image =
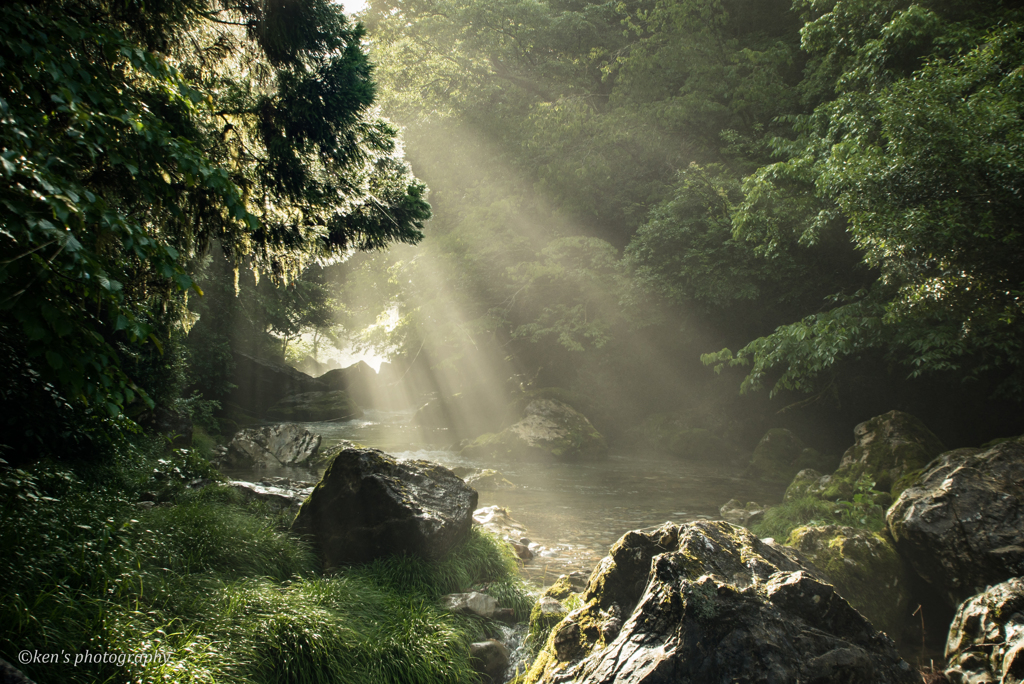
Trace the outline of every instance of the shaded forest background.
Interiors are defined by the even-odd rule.
[[[705,427],[755,443],[766,427],[786,425],[830,448],[844,449],[852,424],[897,407],[920,416],[951,444],[976,444],[1004,431],[1020,430],[1022,374],[1021,89],[1023,70],[1020,3],[796,2],[510,2],[371,2],[364,15],[385,113],[404,127],[407,157],[430,188],[434,217],[422,246],[355,258],[344,266],[353,304],[370,291],[402,313],[401,324],[384,340],[409,357],[429,351],[432,363],[461,369],[459,389],[472,388],[484,369],[498,366],[536,386],[565,386],[603,406],[619,431],[635,430],[656,413],[687,427]]]
[[[296,362],[321,343],[369,349],[390,359],[424,396],[558,386],[587,399],[596,423],[613,437],[634,438],[651,417],[726,434],[750,447],[768,426],[792,427],[822,448],[844,448],[851,425],[896,407],[919,416],[953,447],[1021,430],[1024,238],[1021,228],[1024,53],[1020,2],[824,2],[483,0],[371,2],[355,24],[330,3],[105,3],[80,0],[3,8],[2,314],[7,456],[62,435],[70,451],[125,420],[150,421],[162,405],[217,430],[237,351]]]

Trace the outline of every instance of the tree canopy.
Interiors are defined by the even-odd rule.
[[[852,0],[740,3],[729,0],[523,3],[517,0],[422,0],[410,3],[372,0],[365,14],[387,112],[407,128],[408,152],[433,189],[435,243],[423,246],[440,275],[394,293],[390,306],[411,316],[393,335],[414,351],[432,334],[412,323],[430,295],[456,292],[473,325],[445,325],[476,342],[493,340],[505,360],[525,373],[556,364],[560,383],[580,383],[597,368],[619,373],[618,384],[639,382],[623,355],[655,338],[669,367],[744,365],[741,387],[789,396],[840,386],[868,362],[890,379],[936,376],[1021,397],[1021,257],[1019,228],[1020,8],[1013,2],[958,3]],[[415,260],[397,260],[390,275],[399,284]]]
[[[187,293],[200,294],[192,276],[198,259],[216,240],[236,264],[249,266],[282,283],[295,278],[309,264],[338,257],[350,250],[379,248],[395,242],[417,243],[429,211],[423,186],[404,163],[395,128],[375,114],[372,71],[362,46],[363,28],[349,23],[336,5],[319,0],[283,3],[225,3],[185,0],[141,4],[80,1],[6,4],[0,11],[0,171],[4,178],[0,193],[0,280],[6,293],[0,306],[10,331],[20,330],[35,366],[67,395],[107,408],[113,415],[142,394],[118,361],[125,351],[149,341],[160,346],[153,319],[169,316],[187,321]]]

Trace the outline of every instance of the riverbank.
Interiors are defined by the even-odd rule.
[[[480,530],[436,565],[402,556],[323,575],[311,551],[285,531],[290,520],[261,504],[244,502],[237,492],[221,485],[201,454],[140,438],[122,446],[107,465],[40,463],[27,470],[0,467],[0,542],[3,546],[0,655],[37,682],[377,682],[475,682],[468,644],[497,635],[500,624],[443,610],[437,601],[443,595],[486,586],[523,620],[532,603],[508,545]]]

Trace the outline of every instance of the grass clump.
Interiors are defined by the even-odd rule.
[[[194,492],[186,486],[203,467],[154,442],[140,442],[114,466],[79,472],[52,462],[23,470],[0,466],[0,561],[0,657],[17,664],[20,650],[69,654],[54,663],[22,664],[20,669],[38,681],[87,682],[286,682],[395,683],[474,682],[467,645],[484,634],[487,625],[439,609],[436,599],[447,592],[483,589],[522,615],[530,602],[509,547],[478,529],[443,562],[434,564],[411,558],[393,558],[342,570],[330,578],[317,575],[318,561],[304,544],[287,533],[288,519],[262,505],[244,503],[236,491],[214,484]],[[159,496],[170,500],[143,510],[135,502],[158,483],[168,485]],[[129,656],[119,662],[75,664],[75,657],[86,652]]]
[[[794,529],[805,526],[838,525],[866,529],[875,532],[881,531],[885,524],[885,509],[865,498],[855,501],[828,501],[812,496],[804,496],[789,500],[767,510],[762,520],[750,529],[761,538],[771,537],[777,540],[786,540]]]
[[[512,609],[517,620],[525,620],[529,615],[533,600],[526,585],[518,574],[518,563],[510,544],[475,526],[466,540],[439,563],[430,563],[409,555],[380,558],[368,564],[349,569],[349,573],[366,579],[388,590],[417,594],[432,601],[447,594],[472,590],[486,592],[498,602],[499,606]]]

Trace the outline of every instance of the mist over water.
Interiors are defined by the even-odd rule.
[[[323,436],[322,449],[328,449],[345,439],[381,449],[400,460],[427,460],[451,468],[494,469],[516,488],[479,492],[479,507],[497,505],[508,509],[510,516],[525,527],[527,539],[541,546],[533,560],[526,563],[525,575],[541,584],[549,584],[560,574],[576,571],[588,574],[621,535],[630,530],[656,526],[668,521],[679,523],[699,519],[718,519],[720,506],[730,499],[757,500],[780,496],[782,492],[767,492],[763,486],[735,476],[734,467],[688,463],[675,457],[641,451],[629,453],[613,447],[608,459],[586,462],[505,461],[466,458],[446,444],[446,430],[436,430],[430,442],[423,441],[423,429],[410,424],[412,412],[368,411],[363,418],[344,422],[307,423],[302,426]],[[285,476],[293,479],[316,478],[321,474],[282,468],[228,473],[240,479],[256,479],[269,476]]]

